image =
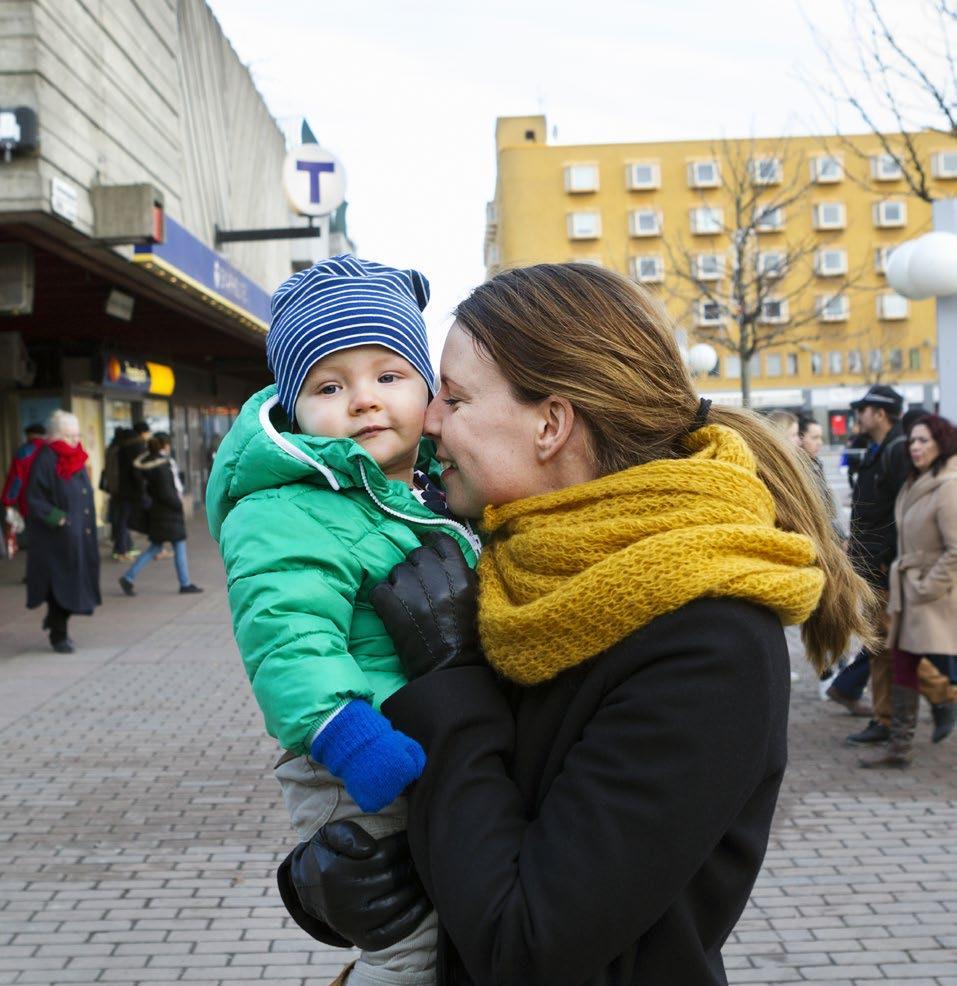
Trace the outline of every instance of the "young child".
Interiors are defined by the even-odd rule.
[[[435,387],[421,311],[429,297],[428,281],[421,275],[341,255],[292,276],[274,294],[266,357],[277,382],[249,399],[218,451],[207,490],[208,525],[223,554],[236,639],[267,729],[284,749],[275,770],[299,840],[308,840],[328,821],[351,817],[377,839],[401,830],[405,823],[404,789],[422,773],[426,756],[417,742],[394,729],[378,710],[382,702],[406,682],[392,644],[369,601],[370,592],[431,530],[450,532],[474,566],[479,548],[475,535],[444,512],[444,499],[427,474],[437,465],[419,454],[424,414]],[[363,954],[348,979],[349,985],[434,983],[436,928],[433,914],[412,936],[381,952]]]

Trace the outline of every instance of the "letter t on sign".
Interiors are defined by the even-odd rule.
[[[310,182],[310,202],[315,203],[320,203],[320,186],[319,175],[323,172],[334,172],[336,166],[331,162],[301,161],[297,161],[296,165],[297,171],[309,172]]]

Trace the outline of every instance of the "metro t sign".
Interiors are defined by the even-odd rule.
[[[303,144],[291,149],[285,160],[283,168],[283,185],[291,207],[299,214],[309,216],[324,216],[333,213],[345,199],[345,175],[342,165],[334,155],[315,144]]]

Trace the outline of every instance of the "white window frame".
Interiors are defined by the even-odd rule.
[[[752,184],[758,186],[769,186],[781,184],[783,173],[783,165],[781,159],[776,155],[759,155],[749,160],[748,165],[749,173]],[[768,176],[761,174],[762,166],[772,164],[772,174]]]
[[[800,372],[799,354],[791,352],[785,354],[785,368],[787,376],[797,376]]]
[[[876,228],[901,228],[907,225],[907,206],[905,201],[898,199],[891,199],[874,203],[873,210],[873,221]],[[890,208],[900,208],[900,219],[889,219],[887,213]]]
[[[756,269],[758,274],[770,278],[776,279],[782,277],[787,273],[787,269],[782,269],[777,265],[773,265],[768,262],[770,257],[777,257],[786,262],[787,255],[785,251],[779,250],[771,250],[767,251],[759,251],[756,260]]]
[[[871,156],[870,160],[871,176],[874,181],[896,181],[903,178],[903,170],[898,160],[892,155],[883,153]]]
[[[776,353],[766,353],[764,359],[765,376],[770,378],[773,377],[781,377],[783,374],[783,359],[782,354]]]
[[[724,320],[724,316],[720,311],[720,305],[716,302],[711,301],[707,299],[700,299],[696,304],[695,312],[696,320],[696,324],[701,327],[717,326],[723,324]],[[719,309],[719,311],[716,317],[708,317],[705,311],[707,307],[713,305]]]
[[[645,254],[631,257],[631,261],[632,275],[633,279],[639,283],[660,283],[664,281],[664,268],[663,259],[660,254]],[[641,271],[642,262],[654,261],[655,265],[655,272],[649,275],[643,275]]]
[[[845,204],[841,202],[821,202],[814,204],[812,212],[813,225],[816,230],[836,230],[846,228],[847,213]],[[838,209],[840,218],[834,219],[827,219],[824,212],[829,209]]]
[[[909,315],[909,303],[907,298],[895,292],[889,292],[878,295],[876,300],[878,318],[883,321],[897,321],[907,319]]]
[[[834,350],[827,353],[827,364],[828,374],[833,376],[843,374],[844,370],[844,354],[840,351]]]
[[[657,237],[662,236],[663,218],[661,210],[650,208],[630,210],[628,217],[629,236],[634,238]],[[641,230],[639,216],[652,215],[655,217],[655,231]]]
[[[821,154],[811,159],[811,180],[816,184],[835,184],[843,181],[844,175],[843,159],[838,155],[830,154]],[[837,167],[837,173],[834,175],[824,175],[822,168],[824,162],[834,162]]]
[[[633,191],[650,190],[661,188],[661,174],[660,163],[656,161],[639,161],[626,164],[626,188]],[[641,181],[636,178],[636,172],[637,168],[649,168],[652,176],[646,181]]]
[[[690,222],[691,232],[696,235],[719,235],[724,232],[724,211],[721,207],[709,206],[694,206],[690,211]]]
[[[891,253],[895,247],[893,246],[881,246],[874,249],[874,266],[875,272],[882,274],[886,274],[887,266]]]
[[[722,253],[700,253],[695,256],[694,266],[696,279],[702,281],[716,281],[721,280],[724,275],[725,256]],[[704,257],[714,258],[715,262],[715,270],[703,270],[702,263]]]
[[[601,213],[597,210],[579,210],[566,214],[566,228],[568,239],[573,240],[592,240],[601,238],[602,230]],[[593,231],[582,231],[578,225],[579,219],[583,221],[584,217],[593,217],[595,221]]]
[[[597,163],[580,162],[564,165],[564,188],[566,193],[573,194],[585,194],[600,191],[600,171]],[[587,170],[591,173],[591,180],[582,181],[582,174]]]
[[[820,277],[827,277],[838,276],[848,273],[848,257],[847,250],[839,247],[822,247],[815,252],[814,267],[816,275]],[[838,266],[828,266],[825,262],[826,257],[838,255],[840,259]]]
[[[767,233],[780,232],[784,227],[784,218],[783,207],[779,206],[775,206],[764,210],[758,209],[754,218],[754,227],[757,232],[762,233]],[[776,220],[775,224],[769,224],[767,221],[768,217],[773,215]]]
[[[762,324],[786,324],[789,320],[789,305],[787,300],[770,297],[763,299],[761,306],[761,312],[758,318],[758,322]],[[764,307],[770,304],[777,304],[780,312],[776,315],[767,315]]]
[[[816,308],[818,320],[824,322],[843,322],[849,320],[850,309],[849,300],[846,295],[837,294],[835,295],[819,295],[816,300]],[[836,304],[838,310],[833,310]]]
[[[863,353],[859,349],[848,350],[847,367],[847,372],[854,375],[863,374],[865,365]]]
[[[717,159],[702,159],[689,162],[687,172],[688,186],[692,188],[716,188],[720,186],[721,181],[720,164]],[[713,175],[710,179],[702,179],[699,173],[699,168],[704,166],[712,166],[714,170]]]
[[[810,354],[810,372],[812,376],[819,376],[823,375],[824,365],[823,357],[821,353],[813,350]]]
[[[741,363],[739,355],[727,355],[724,361],[724,376],[729,379],[740,379],[741,373]]]
[[[957,151],[950,150],[946,151],[939,151],[932,154],[932,173],[934,178],[944,180],[957,179]],[[945,161],[948,157],[952,159],[952,166],[945,166]]]

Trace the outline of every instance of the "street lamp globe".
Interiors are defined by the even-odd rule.
[[[957,234],[935,231],[901,244],[894,249],[888,261],[886,273],[888,282],[901,295],[914,300],[920,300],[935,296],[944,297],[957,293]]]
[[[688,354],[688,366],[693,374],[700,375],[709,373],[717,366],[718,356],[716,350],[710,345],[706,343],[700,343],[692,346]]]

